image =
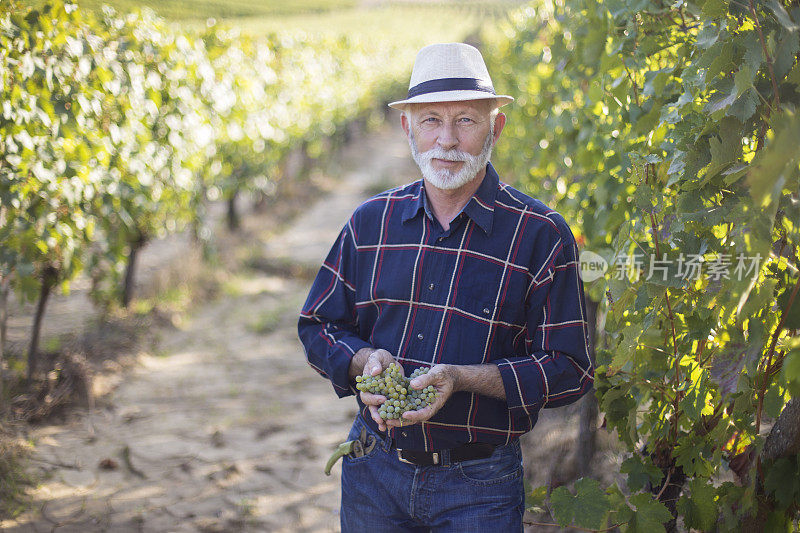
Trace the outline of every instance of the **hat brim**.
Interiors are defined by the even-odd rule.
[[[483,91],[463,90],[457,90],[453,91],[442,91],[434,92],[418,95],[409,99],[388,103],[389,107],[400,110],[404,110],[409,104],[420,103],[451,102],[458,101],[487,100],[495,99],[498,107],[503,106],[514,101],[514,98],[506,95],[495,95]]]

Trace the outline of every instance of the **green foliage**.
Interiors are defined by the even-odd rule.
[[[145,7],[153,9],[160,16],[170,19],[184,20],[188,19],[213,17],[218,19],[227,18],[278,16],[288,14],[308,12],[316,12],[355,7],[356,0],[294,0],[290,2],[275,0],[173,0],[167,2],[161,2],[154,0],[78,0],[77,3],[81,9],[98,13],[102,12],[102,7],[107,4],[120,11],[126,12]],[[33,4],[38,7],[44,3],[34,1]]]
[[[554,507],[553,513],[557,523],[563,528],[574,522],[577,526],[587,528],[602,528],[606,522],[606,517],[611,508],[608,496],[603,492],[598,481],[587,478],[582,478],[575,483],[576,493],[574,497],[565,487],[558,487],[552,492],[550,500]]]
[[[620,472],[628,474],[627,486],[633,491],[638,491],[649,485],[656,486],[660,483],[664,476],[663,472],[650,461],[648,457],[642,457],[638,455],[634,455],[626,460],[621,465]]]
[[[640,493],[634,495],[629,498],[629,505],[625,505],[617,515],[626,524],[625,531],[632,533],[660,533],[665,532],[665,528],[663,524],[672,518],[671,514],[664,504],[653,499],[651,495],[644,493]]]
[[[412,3],[402,0],[383,1],[376,5],[363,6],[357,0],[294,0],[290,2],[279,0],[171,0],[167,2],[160,2],[156,0],[77,0],[77,5],[83,10],[97,14],[102,13],[103,6],[108,5],[121,12],[128,12],[143,8],[153,9],[160,17],[183,22],[201,19],[214,18],[218,20],[267,19],[283,18],[294,15],[324,14],[340,11],[357,11],[362,15],[369,11],[386,7],[399,7],[404,10],[410,6],[437,10],[459,8],[463,10],[474,10],[489,14],[500,13],[511,7],[515,7],[523,2],[519,0],[441,0],[434,3],[416,2]],[[45,0],[27,0],[26,4],[39,9],[45,4]]]
[[[536,488],[532,488],[527,480],[525,481],[526,497],[526,507],[533,510],[536,512],[542,512],[542,507],[547,497],[547,486],[541,486]]]
[[[799,346],[800,186],[800,7],[790,2],[730,2],[722,0],[662,2],[607,0],[542,1],[518,11],[491,38],[486,55],[498,90],[515,96],[494,161],[503,177],[562,213],[571,225],[580,246],[603,256],[610,263],[605,278],[585,283],[588,296],[602,303],[606,345],[598,349],[595,386],[608,429],[614,429],[632,456],[621,465],[628,478],[624,493],[635,494],[615,504],[611,518],[632,530],[659,529],[676,514],[696,529],[733,529],[778,492],[760,496],[762,480],[774,479],[776,465],[762,465],[763,479],[752,461],[741,472],[750,485],[739,491],[719,481],[732,475],[730,461],[750,446],[757,452],[765,436],[764,421],[779,416],[791,396],[800,393]],[[678,472],[689,480],[669,509],[641,490],[650,487],[656,494],[663,479]],[[550,503],[559,524],[571,515],[571,503],[562,492]],[[780,500],[789,516],[795,517],[797,509]]]
[[[800,504],[800,468],[798,468],[798,455],[778,459],[775,463],[769,470],[764,481],[767,493],[772,494],[779,507],[786,510],[790,505],[796,505]]]
[[[24,492],[36,483],[32,476],[26,471],[25,460],[30,452],[30,446],[26,446],[21,439],[8,429],[0,426],[0,521],[4,518],[13,517],[25,511],[30,503]]]
[[[685,490],[677,505],[678,511],[683,518],[686,527],[703,531],[713,530],[718,514],[716,499],[716,492],[713,486],[709,485],[700,479],[694,479],[688,485],[688,494]]]
[[[796,337],[790,342],[785,344],[785,348],[787,352],[781,371],[782,374],[781,379],[786,383],[788,389],[794,397],[800,396],[800,338]]]

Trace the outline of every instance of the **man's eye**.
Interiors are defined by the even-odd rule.
[[[465,117],[463,117],[459,119],[460,122],[465,123],[469,123],[473,122],[471,118]]]

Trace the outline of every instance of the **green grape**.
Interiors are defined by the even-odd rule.
[[[386,400],[378,409],[379,416],[384,420],[393,419],[400,419],[403,413],[410,410],[418,410],[424,408],[435,400],[435,388],[429,385],[421,390],[410,388],[410,381],[417,377],[426,374],[429,369],[421,367],[414,370],[409,377],[403,376],[399,365],[392,363],[377,376],[356,376],[356,388],[361,391],[384,396]]]

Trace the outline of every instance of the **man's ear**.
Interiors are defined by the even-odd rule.
[[[401,115],[401,126],[407,137],[409,136],[410,126],[409,120],[408,117],[407,112],[403,112]]]
[[[500,111],[495,118],[494,125],[494,129],[493,142],[496,143],[506,123],[506,115]]]

